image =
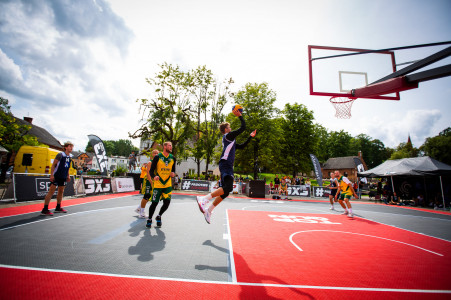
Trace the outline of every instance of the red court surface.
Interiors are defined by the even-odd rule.
[[[167,299],[222,299],[226,300],[235,299],[404,299],[408,300],[415,299],[449,299],[449,294],[435,293],[392,291],[347,290],[307,287],[294,287],[251,284],[233,284],[208,282],[137,278],[130,277],[45,271],[16,269],[4,268],[0,267],[0,296],[4,299],[140,299],[144,298]]]
[[[252,282],[325,287],[390,289],[425,290],[451,290],[451,242],[415,233],[356,217],[352,219],[342,215],[320,214],[308,214],[233,210],[229,210],[228,213],[236,273],[237,282]]]

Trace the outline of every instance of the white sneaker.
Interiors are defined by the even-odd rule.
[[[331,205],[330,208],[330,210],[334,210],[334,206]]]
[[[140,212],[140,207],[139,207],[135,209],[135,212],[139,214]]]
[[[351,213],[349,213],[348,216],[349,218],[353,218],[353,214]]]
[[[139,216],[139,218],[143,218],[141,219],[147,218],[145,214],[144,213],[140,213]]]
[[[204,213],[205,213],[204,203],[201,198],[200,196],[196,196],[197,203],[201,212]]]
[[[204,213],[204,216],[207,223],[210,224],[211,214],[209,210],[207,208]]]
[[[347,210],[343,212],[342,215],[348,215],[348,211]]]

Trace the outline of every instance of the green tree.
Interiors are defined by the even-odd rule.
[[[285,173],[290,173],[294,176],[301,171],[306,172],[310,171],[312,168],[309,154],[313,154],[316,146],[316,137],[314,133],[315,127],[313,123],[314,117],[313,112],[308,110],[306,106],[295,103],[294,105],[286,104],[284,110],[282,111],[283,117],[281,127],[283,131],[282,145],[283,151],[283,159],[280,163]]]
[[[2,163],[1,168],[0,182],[3,183],[5,179],[6,172],[9,166],[9,162],[13,153],[15,153],[19,150],[21,146],[26,145],[36,146],[40,145],[36,137],[28,134],[28,132],[32,127],[28,125],[23,125],[17,121],[17,120],[12,114],[10,108],[8,99],[0,97],[0,143],[8,152],[6,158],[6,163]]]
[[[257,134],[253,141],[245,151],[237,151],[236,154],[235,164],[237,172],[245,173],[249,173],[253,172],[255,178],[257,178],[258,169],[269,167],[271,163],[277,159],[274,155],[278,152],[278,139],[281,133],[276,123],[273,119],[277,111],[274,105],[276,98],[276,93],[268,88],[268,83],[247,83],[234,97],[235,103],[242,105],[244,108],[243,116],[246,122],[246,131],[237,138],[237,142],[241,143],[245,141],[253,130],[257,128]],[[232,129],[238,129],[240,125],[239,120],[231,112],[227,117]]]
[[[424,154],[444,163],[451,165],[451,127],[448,127],[441,132],[436,136],[427,138],[424,144],[419,149],[424,152]]]
[[[328,154],[329,152],[329,157],[342,157],[349,156],[353,155],[351,147],[351,144],[352,136],[348,133],[343,130],[339,131],[340,132],[334,131],[330,132],[329,137],[327,144]]]
[[[313,137],[314,135],[313,140],[315,143],[315,149],[313,152],[317,157],[320,162],[326,162],[329,157],[329,152],[326,146],[328,142],[329,138],[329,134],[326,128],[319,124],[314,124]]]
[[[407,142],[408,143],[400,143],[396,149],[392,154],[389,159],[391,160],[398,159],[415,157],[419,157],[418,156],[420,152],[418,148],[413,147],[411,143]]]
[[[173,148],[173,154],[177,157],[187,157],[187,141],[193,137],[195,132],[191,125],[192,113],[190,99],[191,93],[192,79],[188,73],[182,71],[179,66],[174,66],[171,64],[165,63],[160,66],[161,70],[156,74],[154,78],[147,78],[146,82],[153,88],[152,97],[148,99],[139,99],[136,101],[140,103],[143,115],[147,115],[147,119],[143,125],[137,130],[133,134],[129,133],[130,138],[140,138],[151,139],[163,143],[166,141],[172,142]]]

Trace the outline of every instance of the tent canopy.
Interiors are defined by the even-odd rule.
[[[403,176],[428,176],[439,175],[451,175],[451,166],[436,160],[427,156],[422,157],[408,158],[403,159],[393,160],[388,160],[376,167],[372,169],[362,172],[358,172],[358,177],[380,177]]]

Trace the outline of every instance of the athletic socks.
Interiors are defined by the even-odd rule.
[[[43,211],[47,211],[48,209],[48,205],[44,205]]]
[[[61,204],[57,204],[56,207],[56,209],[61,209]],[[48,208],[47,207],[47,209],[48,209]]]
[[[207,202],[211,199],[213,198],[211,194],[212,193],[208,194],[202,197],[201,198],[203,202]]]
[[[215,207],[213,203],[209,206],[208,210],[211,214],[212,212]]]
[[[348,210],[351,215],[352,213],[352,208],[349,208]]]

